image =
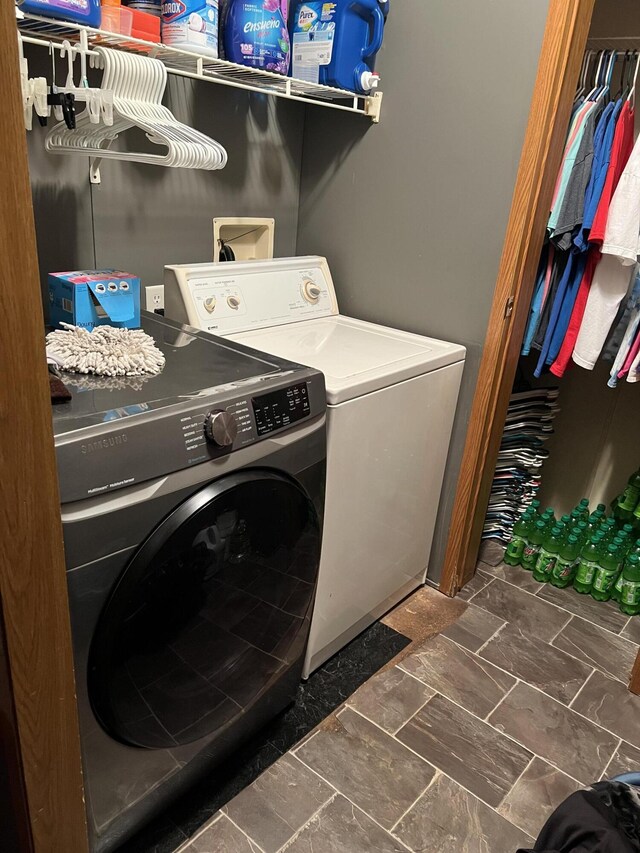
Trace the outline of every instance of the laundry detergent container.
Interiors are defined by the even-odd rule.
[[[376,56],[382,45],[385,24],[389,8],[389,0],[339,0],[331,2],[296,2],[292,19],[292,76],[302,79],[348,90],[361,94],[368,94],[378,86],[378,76],[374,72]]]

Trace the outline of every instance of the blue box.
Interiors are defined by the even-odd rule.
[[[50,307],[50,323],[57,326],[62,322],[68,323],[90,330],[99,325],[108,325],[125,328],[140,328],[140,278],[122,271],[109,269],[52,273],[48,275]]]

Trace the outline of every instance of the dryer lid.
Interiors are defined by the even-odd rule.
[[[322,371],[325,376],[328,403],[334,405],[424,374],[464,359],[466,350],[461,346],[342,316],[333,316],[290,325],[247,332],[233,336],[234,340],[268,353],[303,363]]]

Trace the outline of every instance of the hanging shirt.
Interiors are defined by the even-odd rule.
[[[629,324],[630,319],[637,302],[640,291],[640,271],[637,271],[630,294],[610,336],[607,341],[602,356],[603,360],[614,362],[618,355]]]
[[[551,207],[551,217],[563,200],[559,196],[564,193],[564,188],[568,179],[579,144],[585,118],[595,105],[592,101],[583,102],[583,104],[575,115],[569,132],[555,186]],[[550,219],[548,226],[549,231],[553,231],[554,225],[552,225]]]
[[[634,265],[638,258],[640,238],[640,137],[624,169],[610,205],[602,251],[619,259],[620,263],[626,266]]]
[[[630,268],[637,260],[640,238],[640,141],[635,145],[623,170],[609,208],[602,251],[605,256],[599,266],[590,291],[581,328],[577,339],[573,360],[585,369],[593,369],[618,312],[621,303],[629,289],[632,272]]]
[[[616,127],[612,147],[609,167],[589,236],[589,242],[602,245],[604,240],[607,221],[611,201],[619,182],[620,178],[634,147],[635,110],[627,100],[623,105]]]
[[[639,332],[627,360],[631,362],[629,369],[628,368],[627,382],[632,383],[640,381],[640,332]]]
[[[600,101],[586,118],[580,142],[572,168],[566,185],[562,202],[559,209],[551,239],[559,249],[566,250],[570,248],[572,241],[574,228],[581,223],[584,209],[585,194],[591,175],[594,156],[594,139],[596,120],[601,112],[602,106]]]
[[[609,387],[615,388],[618,380],[624,378],[629,371],[633,358],[631,352],[640,323],[640,276],[636,276],[634,285],[626,306],[621,325],[626,325],[610,374],[608,382]]]
[[[580,265],[580,278],[584,269],[584,262],[587,256],[579,256],[569,253],[568,259],[557,289],[551,310],[547,329],[538,362],[533,375],[539,378],[547,361],[560,315],[563,302],[568,288],[571,288],[575,278],[578,265]]]
[[[559,284],[564,272],[568,259],[568,253],[561,253],[555,252],[553,266],[547,295],[543,309],[537,331],[531,347],[541,351],[543,345],[548,327],[552,309]]]
[[[571,359],[584,314],[590,289],[595,272],[601,258],[601,252],[594,247],[589,253],[583,275],[577,293],[563,342],[555,360],[549,370],[556,376],[562,378]]]
[[[582,220],[582,225],[574,239],[574,245],[578,251],[586,251],[588,247],[590,230],[598,207],[608,172],[612,151],[613,142],[618,120],[623,106],[623,100],[618,100],[615,104],[611,103],[607,105],[598,124],[594,140],[594,159],[589,183],[586,190]]]
[[[583,278],[587,260],[587,254],[576,255],[572,271],[563,294],[559,290],[557,298],[560,303],[556,323],[551,336],[544,364],[551,365],[557,358],[566,334],[579,288]]]
[[[539,325],[548,294],[553,268],[553,262],[555,251],[553,245],[549,244],[543,249],[540,267],[532,299],[529,318],[523,342],[522,355],[529,355],[533,341]]]

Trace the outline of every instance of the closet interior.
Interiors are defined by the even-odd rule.
[[[526,327],[484,526],[480,560],[502,551],[487,543],[508,543],[514,521],[532,500],[538,500],[540,508],[553,507],[556,519],[573,510],[582,498],[588,498],[591,511],[603,503],[609,512],[640,463],[637,428],[640,403],[633,353],[639,342],[635,259],[623,258],[618,237],[621,226],[639,232],[632,199],[635,184],[632,149],[640,127],[636,102],[640,43],[640,15],[635,4],[597,0],[581,71],[536,280],[528,309]],[[593,144],[577,138],[581,110],[584,124],[591,103]],[[631,535],[634,542],[640,534],[636,528]]]

